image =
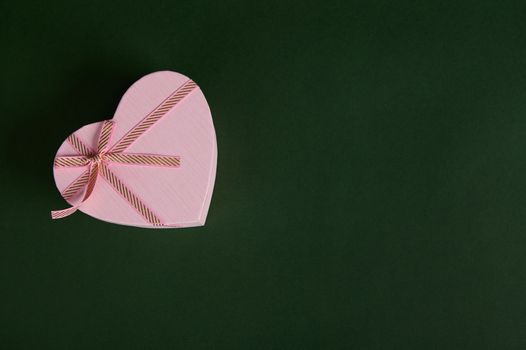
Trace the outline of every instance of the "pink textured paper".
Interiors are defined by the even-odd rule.
[[[154,211],[165,225],[180,227],[187,227],[204,225],[211,199],[215,179],[217,154],[216,139],[210,110],[202,91],[197,87],[128,148],[122,153],[141,153],[181,156],[181,166],[177,168],[154,166],[115,164],[109,163],[110,170],[150,208]],[[115,123],[114,131],[109,144],[112,146],[171,94],[190,79],[185,76],[174,72],[164,71],[150,74],[142,78],[131,86],[121,99],[113,119]],[[113,188],[100,176],[92,195],[78,210],[98,219],[119,224],[154,228]],[[88,168],[54,168],[54,176],[57,187],[61,192]],[[96,149],[98,134],[102,123],[94,123],[81,128],[74,134],[91,148]],[[58,151],[57,156],[77,155],[77,151],[65,140]],[[70,204],[74,204],[79,198],[74,198]]]

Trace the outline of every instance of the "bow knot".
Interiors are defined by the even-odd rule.
[[[99,164],[104,161],[105,156],[104,158],[105,153],[97,153],[89,158],[90,163],[92,164],[96,163]]]

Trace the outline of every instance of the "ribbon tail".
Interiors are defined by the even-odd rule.
[[[60,219],[68,216],[72,214],[77,211],[80,206],[90,197],[92,193],[97,180],[98,174],[99,164],[95,163],[90,166],[90,167],[86,189],[84,193],[84,196],[81,202],[67,209],[51,211],[51,215],[52,219]]]
[[[51,211],[51,215],[52,219],[58,219],[66,217],[72,214],[78,210],[78,205],[66,209],[60,210]]]

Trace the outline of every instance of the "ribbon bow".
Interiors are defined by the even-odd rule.
[[[74,134],[70,135],[67,140],[80,155],[55,157],[54,166],[58,168],[79,167],[88,167],[87,171],[69,185],[62,193],[63,197],[70,202],[83,189],[82,201],[69,208],[51,212],[52,219],[58,219],[71,215],[76,211],[90,198],[99,177],[104,178],[132,207],[136,209],[146,221],[156,226],[164,226],[160,218],[145,204],[110,170],[109,165],[116,164],[180,167],[180,156],[122,153],[126,149],[185,97],[198,86],[190,79],[172,94],[141,121],[110,149],[108,145],[114,129],[114,122],[110,120],[103,121],[98,140],[97,151],[93,151]]]

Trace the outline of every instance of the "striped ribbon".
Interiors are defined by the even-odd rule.
[[[103,122],[99,136],[97,151],[94,151],[80,140],[75,134],[70,135],[67,140],[79,154],[77,155],[56,157],[54,163],[55,168],[88,167],[86,171],[69,185],[61,194],[69,202],[83,190],[82,200],[78,204],[66,209],[51,212],[52,219],[57,219],[69,216],[79,209],[81,205],[89,199],[94,189],[99,175],[107,181],[147,222],[156,226],[163,226],[162,220],[109,169],[108,164],[121,164],[151,166],[180,167],[181,161],[180,156],[172,156],[145,154],[122,153],[174,107],[198,86],[192,80],[188,81],[172,94],[143,119],[109,150],[108,145],[114,129],[114,122],[109,120]]]

